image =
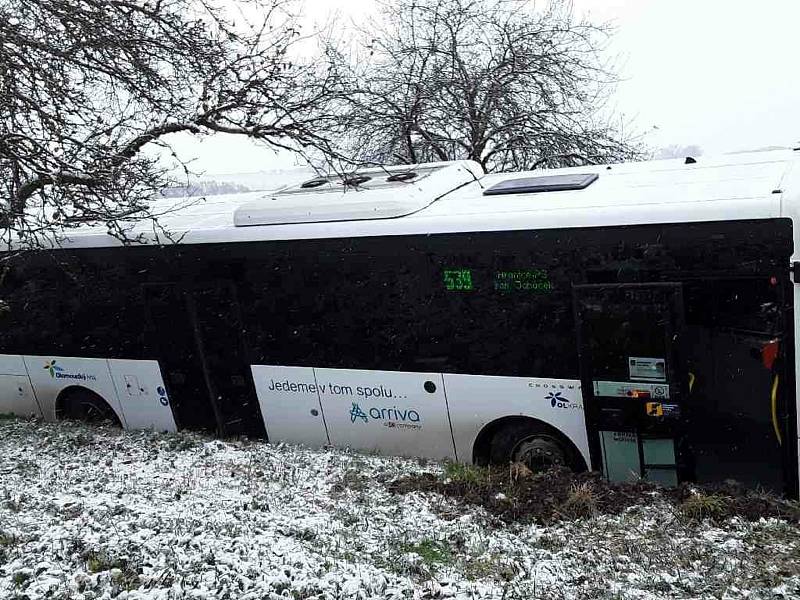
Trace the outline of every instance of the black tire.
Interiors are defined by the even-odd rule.
[[[491,439],[489,459],[492,464],[505,465],[515,462],[522,463],[535,472],[545,471],[552,468],[564,467],[576,470],[577,466],[573,451],[560,437],[547,427],[533,422],[519,422],[506,425],[498,430]]]
[[[71,390],[63,400],[60,415],[60,419],[74,420],[89,423],[108,423],[121,428],[119,419],[111,407],[102,397],[88,389]]]

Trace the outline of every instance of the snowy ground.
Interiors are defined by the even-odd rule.
[[[277,599],[282,598],[691,598],[800,598],[800,527],[774,520],[749,523],[734,520],[720,526],[691,524],[659,501],[615,517],[600,517],[553,526],[503,525],[478,508],[464,507],[440,496],[415,493],[394,495],[386,484],[403,473],[441,470],[441,466],[408,460],[244,442],[227,443],[197,436],[126,432],[66,424],[48,425],[0,419],[0,599],[203,598]]]

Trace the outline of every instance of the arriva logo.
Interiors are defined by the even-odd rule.
[[[364,413],[358,403],[353,403],[350,412],[351,423],[355,423],[357,419],[362,419],[364,423],[368,423],[368,418],[366,413]]]
[[[57,372],[61,372],[63,371],[62,367],[56,365],[57,361],[54,359],[45,363],[44,369],[48,370],[50,374],[51,378],[55,378]]]
[[[358,403],[353,402],[350,412],[351,423],[355,423],[359,419],[365,423],[368,423],[370,418],[374,420],[381,420],[392,423],[418,423],[422,420],[419,414],[415,409],[409,409],[403,410],[396,407],[384,408],[373,407],[369,409],[368,413],[365,413]]]
[[[54,359],[45,363],[44,369],[48,370],[52,378],[57,379],[70,379],[86,381],[96,381],[96,376],[91,374],[83,373],[71,373],[65,372],[63,368],[57,365],[57,361]]]

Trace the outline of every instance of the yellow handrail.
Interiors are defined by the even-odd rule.
[[[780,445],[782,445],[782,438],[779,425],[777,413],[777,395],[779,380],[778,374],[776,374],[773,381],[771,391],[771,411],[773,428],[777,439]]]

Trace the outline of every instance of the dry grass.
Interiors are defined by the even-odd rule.
[[[730,502],[730,498],[716,494],[708,494],[701,492],[695,492],[685,499],[679,506],[680,512],[686,517],[692,520],[699,521],[706,519],[720,519],[726,514]]]
[[[566,499],[558,510],[563,516],[573,519],[584,518],[595,516],[598,512],[598,508],[597,493],[591,483],[587,481],[585,482],[573,484]]]

